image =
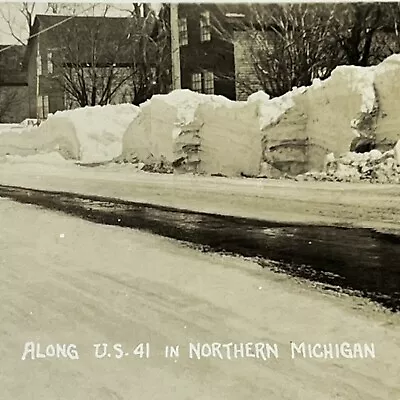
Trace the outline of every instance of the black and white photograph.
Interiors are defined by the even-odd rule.
[[[89,2],[21,2],[0,0],[0,400],[400,400],[400,2],[332,1],[197,2],[135,3],[125,0]]]

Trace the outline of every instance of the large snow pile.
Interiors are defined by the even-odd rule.
[[[277,99],[266,101],[261,112],[266,116],[264,120],[268,122],[268,111],[274,108],[281,109],[284,113],[274,113],[278,118],[271,118],[271,124],[265,123],[262,128],[264,133],[263,145],[264,153],[263,161],[285,173],[296,174],[311,170],[319,170],[323,168],[325,156],[332,152],[337,157],[348,152],[356,138],[374,141],[378,150],[384,152],[392,148],[400,137],[400,118],[397,107],[399,101],[400,85],[397,77],[400,72],[400,55],[392,55],[377,66],[369,67],[340,66],[334,70],[330,77],[324,81],[315,81],[311,87],[294,90]]]
[[[283,172],[291,174],[301,173],[314,168],[318,169],[322,168],[325,155],[331,152],[338,154],[349,151],[351,144],[355,137],[360,135],[361,126],[366,120],[365,116],[373,112],[376,104],[376,98],[373,84],[374,68],[348,67],[339,67],[333,71],[332,76],[324,81],[315,80],[310,87],[296,88],[282,96],[265,102],[261,109],[263,120],[262,128],[264,133],[264,161],[270,164]]]
[[[249,175],[257,175],[260,167],[261,151],[261,135],[258,122],[258,107],[256,103],[238,102],[231,101],[222,96],[206,95],[184,90],[178,90],[166,95],[157,95],[142,105],[140,115],[129,126],[124,136],[122,159],[128,161],[139,161],[149,165],[160,164],[173,166],[175,170],[184,172],[191,171],[207,174],[220,174],[232,176]]]
[[[57,151],[66,159],[73,159],[89,163],[107,161],[121,154],[123,135],[127,127],[138,114],[138,107],[128,104],[113,105],[90,107],[58,112],[52,115],[38,127],[30,127],[14,132],[9,130],[0,133],[0,156],[8,154],[25,156],[40,153],[45,153]]]
[[[223,97],[204,95],[185,90],[175,91],[167,95],[156,96],[141,106],[140,116],[130,125],[124,137],[122,159],[140,161],[152,166],[153,170],[167,166],[168,170],[196,171],[202,173],[210,173],[255,175],[254,162],[258,161],[260,149],[258,142],[261,136],[261,155],[258,168],[261,175],[295,175],[312,170],[322,170],[326,154],[333,153],[337,157],[350,151],[356,139],[376,140],[381,151],[386,151],[395,144],[399,136],[396,106],[400,89],[390,90],[396,74],[400,72],[400,56],[394,55],[375,67],[340,66],[334,70],[330,78],[323,81],[316,79],[310,87],[296,88],[280,97],[271,99],[263,92],[258,92],[248,97],[247,102],[233,102]]]
[[[341,66],[335,69],[330,78],[323,81],[315,80],[310,87],[295,88],[281,97],[271,99],[263,92],[254,93],[244,102],[231,101],[221,96],[207,95],[184,90],[174,91],[167,95],[157,95],[139,107],[124,105],[86,108],[56,113],[38,127],[21,128],[10,126],[0,128],[0,156],[7,154],[28,155],[57,151],[65,158],[84,162],[120,161],[142,163],[144,170],[166,172],[196,172],[202,174],[219,174],[231,176],[273,176],[296,175],[310,171],[322,171],[327,153],[333,153],[335,160],[354,149],[354,143],[371,143],[370,149],[375,147],[384,154],[400,139],[400,119],[397,107],[399,101],[400,85],[397,76],[400,72],[400,55],[393,55],[376,67]],[[367,168],[361,165],[346,164],[343,160],[337,163],[340,177],[351,167]],[[372,170],[381,168],[382,160]]]
[[[336,158],[333,153],[329,154],[326,158],[324,172],[309,172],[303,175],[298,175],[297,180],[339,181],[340,182],[344,181],[349,182],[366,181],[374,183],[400,183],[400,140],[393,149],[383,153],[375,149],[369,152],[361,153],[348,152],[348,153]]]

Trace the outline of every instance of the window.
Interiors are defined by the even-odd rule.
[[[214,75],[212,71],[206,71],[202,74],[204,74],[204,93],[207,94],[214,94]]]
[[[192,74],[192,90],[198,92],[208,94],[214,94],[214,75],[212,71],[204,71],[201,73],[196,73]]]
[[[200,19],[200,38],[201,42],[211,41],[211,31],[210,12],[206,11],[201,14]]]
[[[188,45],[188,35],[187,18],[180,18],[179,21],[179,42],[180,46]]]
[[[47,70],[49,74],[52,74],[53,72],[53,53],[50,51],[48,51],[47,56]]]
[[[198,92],[202,92],[202,74],[200,73],[194,73],[196,74],[192,74],[192,90]]]

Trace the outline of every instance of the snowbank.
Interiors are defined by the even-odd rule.
[[[322,170],[326,154],[333,153],[337,157],[348,152],[358,138],[377,141],[380,149],[385,151],[392,147],[400,137],[397,127],[400,123],[396,107],[400,88],[396,75],[400,72],[400,56],[394,55],[375,67],[340,66],[333,71],[330,78],[323,81],[315,79],[310,87],[296,88],[280,97],[270,99],[266,93],[260,91],[249,96],[246,102],[233,102],[220,96],[209,96],[185,90],[175,91],[167,95],[156,96],[141,106],[141,115],[131,124],[124,137],[122,159],[141,161],[148,164],[159,162],[174,165],[176,170],[226,174],[254,174],[253,160],[257,160],[260,149],[254,142],[261,139],[261,154],[259,167],[268,165],[263,170],[279,171],[283,174],[296,175],[312,170]],[[256,133],[255,120],[261,133]]]
[[[91,107],[87,107],[68,111],[58,112],[51,117],[39,127],[39,131],[43,131],[47,136],[47,132],[62,132],[70,138],[72,152],[77,160],[84,162],[91,162],[108,161],[122,153],[122,141],[123,135],[128,125],[136,118],[139,108],[129,104],[122,104],[120,105],[112,105]]]
[[[128,104],[116,105],[98,106],[58,112],[51,116],[38,127],[28,127],[13,132],[9,130],[0,134],[0,156],[8,154],[25,156],[40,153],[58,151],[64,158],[79,160],[83,162],[95,162],[108,161],[119,155],[122,150],[122,137],[128,125],[138,115],[138,107]]]
[[[261,150],[261,136],[258,124],[258,105],[245,102],[237,102],[231,101],[222,96],[205,95],[185,90],[178,90],[166,95],[158,95],[140,106],[141,113],[129,126],[123,138],[123,148],[122,159],[130,161],[139,161],[149,164],[155,163],[161,160],[168,164],[172,164],[179,171],[193,171],[206,174],[220,174],[234,176],[243,174],[248,175],[257,175],[260,166]]]
[[[196,111],[194,123],[181,126],[179,134],[175,132],[174,143],[174,165],[176,170],[184,172],[191,171],[206,175],[219,174],[230,176],[258,176],[262,152],[261,141],[261,133],[259,129],[257,118],[258,114],[258,104],[237,103],[234,107],[229,106],[216,106],[212,102],[200,104]]]
[[[231,101],[222,96],[200,94],[186,90],[176,90],[167,95],[156,95],[139,107],[123,105],[86,108],[56,113],[38,127],[0,126],[0,156],[7,154],[29,155],[57,151],[65,158],[89,163],[113,160],[144,163],[144,170],[166,172],[195,172],[203,174],[219,174],[231,176],[249,175],[296,175],[310,171],[320,171],[324,168],[326,155],[332,152],[335,159],[352,150],[361,143],[370,145],[366,150],[376,147],[384,153],[393,147],[400,138],[397,104],[399,100],[400,86],[397,76],[400,72],[400,55],[393,55],[376,67],[340,66],[334,70],[330,78],[323,81],[316,79],[310,87],[295,88],[281,97],[271,99],[264,91],[255,93],[242,102]]]
[[[330,78],[323,81],[315,80],[311,86],[306,88],[297,88],[276,99],[265,101],[260,110],[262,122],[261,127],[264,133],[264,161],[286,173],[295,175],[310,170],[321,170],[326,154],[333,152],[336,156],[349,151],[352,143],[357,136],[369,136],[374,128],[374,114],[377,108],[377,96],[374,84],[376,77],[377,68],[373,67],[366,68],[349,66],[340,66],[334,70]]]

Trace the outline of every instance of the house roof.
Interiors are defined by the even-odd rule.
[[[54,29],[64,31],[68,30],[71,26],[80,25],[85,26],[91,29],[97,28],[100,24],[106,31],[111,31],[118,26],[125,25],[130,22],[131,19],[126,17],[112,17],[90,16],[66,16],[51,14],[37,14],[35,20],[35,24],[38,24],[40,27],[39,31],[41,31],[57,24],[61,24]]]
[[[190,10],[200,12],[207,9],[213,15],[213,23],[218,30],[227,28],[235,30],[241,30],[246,29],[250,26],[255,29],[262,20],[262,24],[267,25],[273,21],[268,17],[275,12],[276,8],[280,6],[279,4],[257,3],[246,3],[239,2],[235,3],[185,3],[179,4],[185,14],[190,14]],[[258,14],[263,16],[261,19],[257,19]]]

